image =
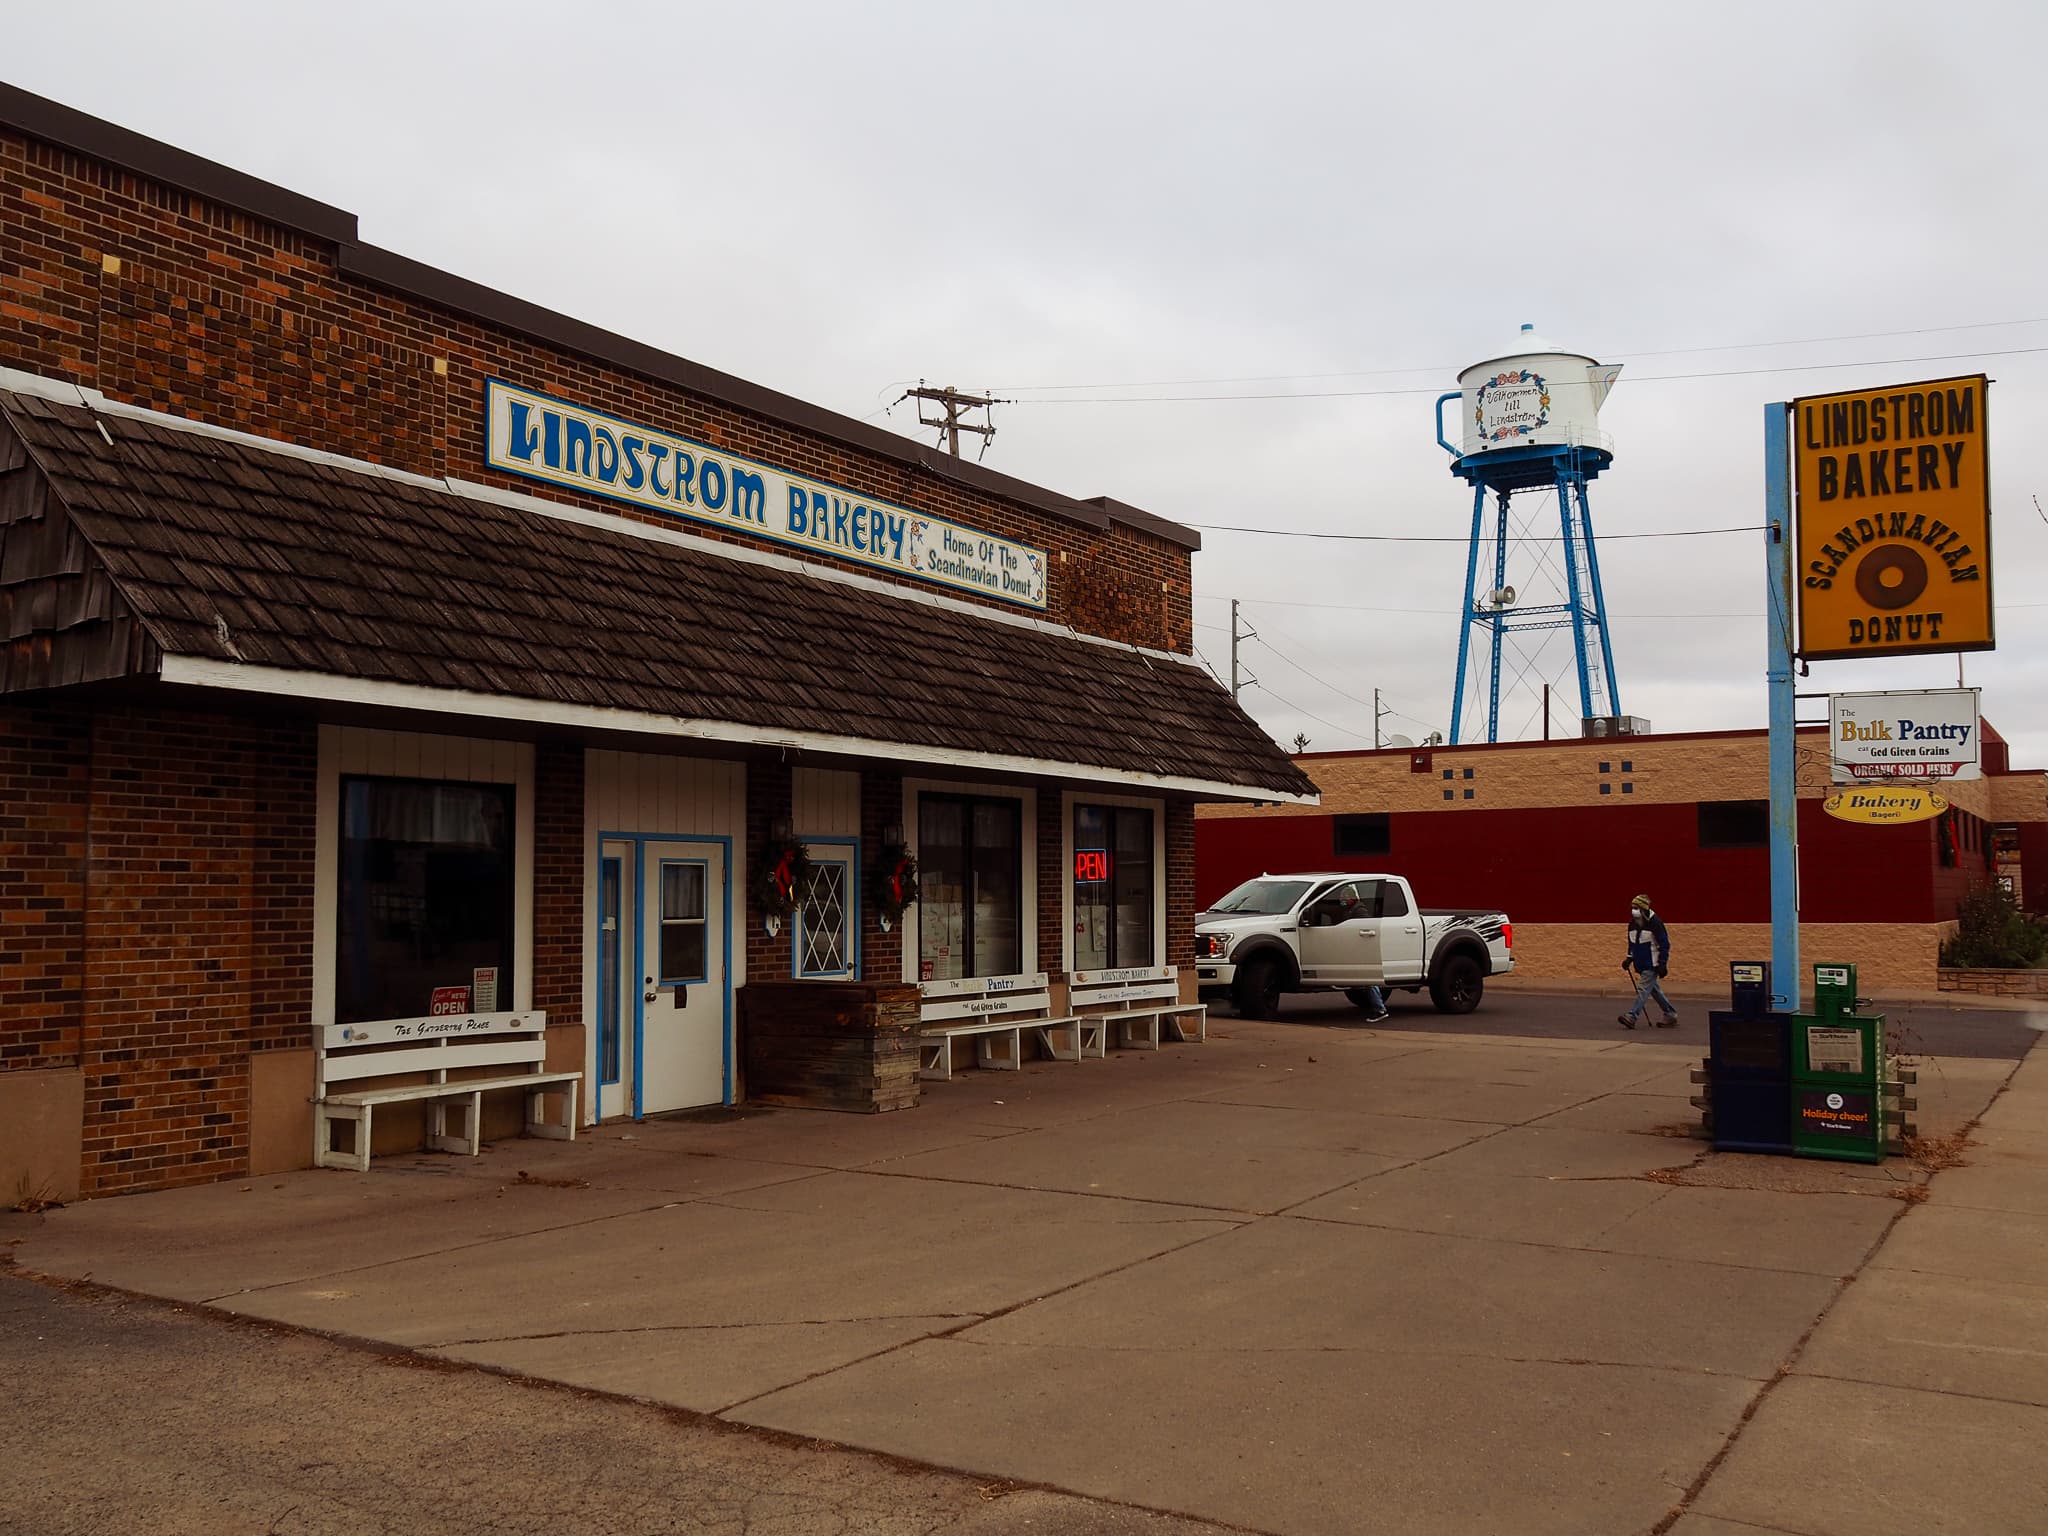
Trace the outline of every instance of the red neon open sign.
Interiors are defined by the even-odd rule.
[[[1111,874],[1111,862],[1109,852],[1099,849],[1077,850],[1075,857],[1075,879],[1077,883],[1090,883],[1107,881]]]

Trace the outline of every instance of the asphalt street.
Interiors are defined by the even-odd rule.
[[[1560,995],[1491,988],[1474,1014],[1456,1017],[1438,1013],[1425,993],[1394,993],[1388,1000],[1390,1020],[1372,1027],[1383,1034],[1410,1029],[1432,1033],[1534,1039],[1627,1039],[1630,1034],[1619,1027],[1616,1015],[1628,1006],[1629,996]],[[1894,1050],[1909,1054],[2019,1060],[2039,1037],[2048,1015],[1954,1007],[1941,1003],[1914,1001],[1882,1004]],[[1339,994],[1295,994],[1283,998],[1279,1018],[1285,1022],[1347,1028],[1364,1026],[1364,1014]],[[1727,1006],[1726,1000],[1695,995],[1677,995],[1681,1023],[1674,1029],[1640,1029],[1634,1033],[1647,1038],[1708,1048],[1708,1011]],[[1229,1017],[1230,1004],[1216,1005],[1217,1017]]]

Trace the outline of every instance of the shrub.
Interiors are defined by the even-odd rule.
[[[1943,966],[1981,968],[2029,968],[2039,966],[2048,955],[2048,926],[2019,910],[2011,893],[1995,881],[1987,881],[1973,887],[1958,909],[1958,931],[1941,946],[1940,962]]]

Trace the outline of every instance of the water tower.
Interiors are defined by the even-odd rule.
[[[1570,629],[1574,643],[1581,719],[1587,732],[1617,729],[1620,707],[1586,486],[1613,462],[1610,440],[1598,428],[1598,412],[1621,369],[1554,346],[1524,324],[1514,352],[1472,365],[1460,375],[1460,389],[1437,399],[1438,442],[1454,458],[1450,469],[1474,488],[1472,522],[1450,741],[1481,740],[1466,724],[1467,677],[1477,665],[1486,706],[1485,741],[1499,740],[1504,643],[1512,632]],[[1511,500],[1527,493],[1556,496],[1559,533],[1553,544],[1545,512],[1532,509],[1521,532],[1511,531]],[[1462,432],[1456,447],[1444,435],[1443,406],[1460,401]]]

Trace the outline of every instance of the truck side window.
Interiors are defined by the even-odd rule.
[[[1397,882],[1387,881],[1381,883],[1381,893],[1380,916],[1388,918],[1397,918],[1409,915],[1410,907],[1404,890]]]

